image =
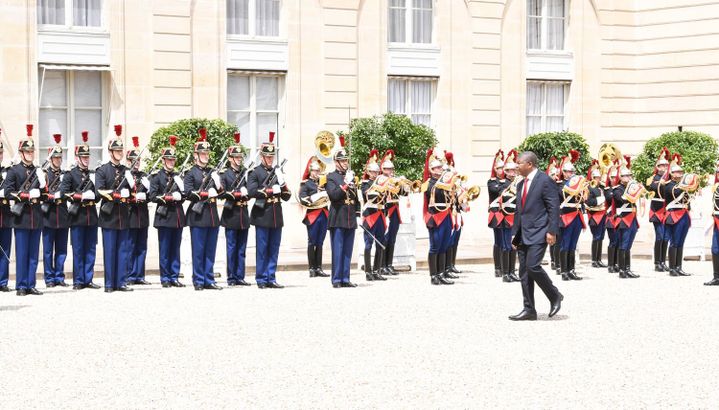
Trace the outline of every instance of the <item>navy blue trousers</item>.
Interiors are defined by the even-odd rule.
[[[279,250],[282,236],[282,228],[266,228],[255,226],[256,236],[256,274],[255,276],[257,284],[266,284],[276,282],[276,273]]]
[[[331,269],[332,275],[332,283],[349,283],[350,279],[351,262],[353,250],[355,233],[355,229],[335,228],[330,228],[330,232],[332,253],[332,265]]]
[[[711,251],[713,255],[719,255],[719,230],[715,223],[713,230],[712,246]]]
[[[618,243],[618,236],[617,231],[615,228],[607,227],[606,229],[608,238],[609,240],[608,246],[611,247],[617,247]]]
[[[16,261],[16,289],[28,289],[36,287],[36,276],[38,264],[39,250],[42,229],[19,229],[15,228],[15,241],[16,245],[15,249]]]
[[[666,235],[669,239],[669,246],[676,248],[682,248],[686,239],[690,225],[690,217],[688,212],[676,223],[671,225],[666,223],[665,227],[665,231]]]
[[[73,285],[86,285],[92,282],[94,273],[94,268],[96,256],[97,236],[98,238],[97,226],[75,226],[71,228],[71,238],[73,257]]]
[[[12,235],[12,228],[2,228],[0,231],[0,246],[4,252],[4,255],[0,250],[0,286],[7,286],[9,278],[9,258],[11,257]]]
[[[63,228],[58,229],[48,228],[43,228],[42,232],[43,254],[44,280],[46,284],[54,284],[63,282],[65,278],[64,269],[64,265],[67,255],[68,234],[69,228]]]
[[[182,239],[183,228],[158,227],[159,257],[160,278],[162,283],[167,283],[178,280],[181,266],[180,251]]]
[[[219,227],[190,227],[191,238],[193,273],[192,278],[194,286],[201,286],[210,285],[215,283],[213,270],[215,260],[217,243],[219,232]]]
[[[229,229],[225,229],[227,259],[227,281],[230,283],[239,281],[245,279],[246,255],[246,251],[249,229]]]
[[[630,228],[626,229],[617,229],[617,233],[618,237],[617,239],[618,243],[618,248],[625,251],[630,250],[634,241],[636,234],[638,230],[638,224],[636,220],[634,220]]]
[[[450,247],[457,247],[459,242],[460,237],[461,237],[462,228],[461,226],[454,230],[453,230],[450,241]],[[511,228],[508,228],[510,232],[510,237],[511,235]]]
[[[369,231],[382,245],[387,245],[385,234],[385,226],[383,222],[378,219],[373,226]],[[372,248],[375,243],[374,239],[366,232],[368,231],[363,231],[364,241],[364,247],[365,253],[370,252]]]
[[[590,224],[590,232],[591,230],[593,240],[597,241],[601,241],[604,240],[605,234],[606,222],[606,218],[602,218],[601,222],[599,224],[595,225],[594,226]]]
[[[110,229],[102,228],[103,246],[104,284],[106,289],[117,289],[126,284],[128,264],[130,262],[129,229]]]
[[[451,218],[446,217],[438,227],[428,228],[430,241],[429,254],[440,254],[446,252],[450,245],[452,229],[452,225]]]
[[[399,206],[397,206],[397,210],[388,218],[388,224],[385,236],[384,243],[388,245],[395,245],[400,225]]]
[[[670,236],[668,232],[664,223],[657,222],[653,222],[654,229],[655,233],[655,241],[670,241]]]
[[[145,264],[147,252],[148,228],[133,228],[129,229],[129,243],[130,261],[128,265],[127,281],[132,282],[145,279]]]
[[[502,251],[512,251],[512,246],[511,242],[512,238],[511,236],[512,228],[503,227],[496,229],[498,236],[498,245]]]
[[[321,212],[316,219],[313,224],[307,226],[308,241],[308,245],[323,247],[322,246],[326,237],[328,224],[328,218],[323,211]]]
[[[571,252],[575,251],[577,246],[578,240],[582,230],[583,224],[582,226],[581,216],[574,219],[569,225],[563,228],[560,228],[561,241],[560,244],[560,251],[566,251]]]

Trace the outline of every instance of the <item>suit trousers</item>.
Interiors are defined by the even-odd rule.
[[[534,287],[535,283],[540,287],[551,303],[558,297],[559,293],[558,289],[554,286],[550,278],[542,267],[541,263],[547,247],[546,243],[534,245],[523,245],[518,246],[519,273],[521,281],[524,301],[524,309],[529,311],[536,312],[534,294]]]

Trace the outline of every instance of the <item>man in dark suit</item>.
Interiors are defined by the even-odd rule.
[[[555,243],[558,230],[558,216],[559,206],[555,183],[550,177],[537,169],[538,160],[534,152],[526,151],[521,154],[517,162],[519,173],[525,178],[518,185],[517,189],[518,197],[515,220],[512,232],[514,237],[512,244],[518,249],[519,269],[524,300],[524,308],[519,314],[508,317],[512,320],[537,320],[534,299],[534,285],[536,281],[551,303],[549,317],[554,316],[560,309],[563,296],[554,285],[541,264],[547,246]]]

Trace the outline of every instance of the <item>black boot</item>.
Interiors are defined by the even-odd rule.
[[[520,279],[516,274],[516,263],[517,251],[513,249],[510,252],[510,275],[514,281],[520,281]]]
[[[691,276],[691,273],[686,273],[688,272],[683,271],[682,267],[683,257],[683,247],[679,248],[676,248],[675,270],[678,275],[681,276]]]
[[[618,268],[619,277],[622,278],[629,278],[626,274],[626,259],[625,257],[626,251],[620,250],[618,250],[617,255],[617,261],[619,269]]]
[[[615,266],[617,262],[615,256],[616,256],[615,251],[615,247],[609,246],[608,249],[608,264],[607,268],[609,273],[617,273]]]
[[[669,275],[672,276],[680,276],[676,271],[676,264],[677,248],[671,247],[669,247],[668,251]]]
[[[324,272],[322,268],[323,257],[322,256],[323,250],[322,246],[316,246],[315,249],[315,264],[314,262],[316,276],[319,277],[329,277],[330,275]]]
[[[453,284],[454,282],[447,279],[450,278],[446,275],[447,261],[447,256],[446,252],[438,254],[437,261],[437,275],[443,280],[448,283],[442,283],[445,284]]]
[[[625,250],[625,262],[626,268],[625,273],[628,278],[638,278],[641,276],[639,275],[634,273],[631,269],[631,250],[627,250],[626,252]]]
[[[704,283],[704,285],[709,286],[719,286],[719,254],[712,254],[713,275],[713,279],[708,282]]]
[[[575,280],[582,280],[583,278],[578,276],[576,273],[575,269],[576,251],[568,251],[568,275],[570,279]]]
[[[438,268],[440,271],[442,276],[447,279],[456,279],[459,277],[457,276],[452,273],[450,268],[451,248],[446,252],[444,253],[445,257],[444,262],[444,267],[438,264]]]
[[[380,274],[384,265],[383,262],[383,255],[384,251],[379,247],[377,247],[375,253],[373,269],[371,274],[374,280],[383,281],[388,280]]]
[[[493,257],[494,267],[495,277],[502,277],[501,268],[501,258],[500,253],[501,255],[500,249],[496,244],[493,248]]]
[[[619,272],[618,261],[618,254],[619,250],[618,246],[615,246],[613,250],[614,255],[614,259],[615,263],[614,268],[615,272]]]
[[[309,274],[310,278],[316,277],[317,273],[315,265],[315,247],[312,245],[308,245],[307,250],[308,265],[309,269]]]
[[[393,261],[395,246],[395,244],[389,244],[385,250],[384,256],[384,264],[386,268],[384,273],[395,276],[400,273],[394,269],[393,265]]]
[[[597,242],[597,246],[596,253],[597,251],[596,260],[597,267],[602,268],[606,268],[607,266],[602,261],[603,246],[603,242],[602,240],[598,240]]]
[[[659,272],[664,272],[664,268],[661,263],[662,243],[661,239],[654,242],[653,259],[654,257],[654,271]]]
[[[367,282],[368,281],[374,281],[374,277],[372,273],[372,263],[371,250],[365,250],[364,255],[364,270]]]
[[[439,255],[437,254],[428,254],[428,262],[431,279],[431,285],[441,285],[445,284],[450,285],[454,283],[454,282],[448,280],[442,277],[443,276],[438,273]]]
[[[503,278],[503,282],[507,282],[509,283],[514,282],[514,280],[510,274],[510,252],[508,251],[502,251],[501,257],[502,265]]]
[[[451,248],[451,252],[450,269],[452,273],[454,273],[458,274],[463,272],[456,267],[456,262],[458,247],[456,247],[456,246]]]
[[[661,244],[660,259],[660,263],[665,272],[669,272],[670,270],[666,263],[667,261],[668,241],[662,241]]]
[[[555,244],[554,252],[555,256],[555,260],[559,260],[560,258],[560,248],[559,244]],[[561,274],[561,260],[560,262],[557,266],[556,272],[557,274]]]
[[[551,270],[557,270],[559,266],[559,261],[556,260],[555,255],[555,246],[557,245],[550,245],[549,248],[550,262],[550,266]]]
[[[559,265],[562,278],[562,280],[567,281],[571,279],[568,274],[568,252],[564,251],[560,251],[559,254]]]
[[[594,268],[598,267],[596,262],[597,260],[597,242],[596,240],[592,240],[591,245],[591,255],[592,267]]]

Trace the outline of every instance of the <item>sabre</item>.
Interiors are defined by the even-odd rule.
[[[376,245],[380,247],[384,250],[386,249],[386,246],[379,241],[370,231],[361,224],[358,224],[373,240],[376,244]]]

